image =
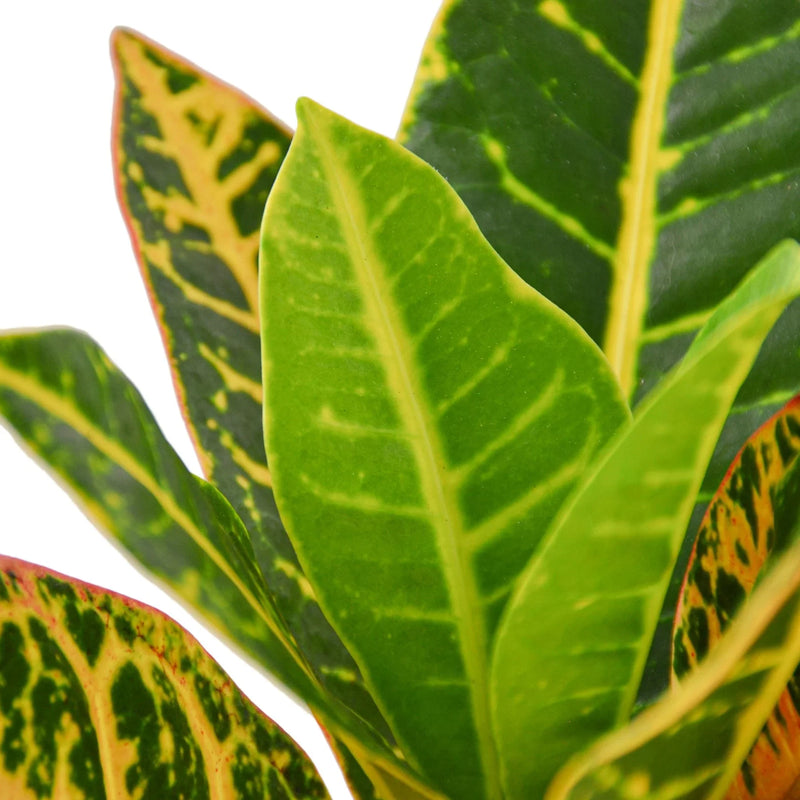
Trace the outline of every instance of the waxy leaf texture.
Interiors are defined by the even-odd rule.
[[[206,476],[225,494],[247,527],[257,560],[281,613],[319,682],[330,692],[378,729],[387,730],[364,687],[355,664],[324,618],[299,565],[276,510],[263,448],[257,266],[260,224],[265,201],[290,142],[290,131],[251,99],[139,34],[120,28],[112,42],[117,81],[114,135],[114,152],[119,200],[168,351],[185,417]]]
[[[299,128],[269,199],[263,227],[262,264],[266,446],[281,514],[324,608],[351,651],[408,758],[442,792],[461,799],[501,796],[488,710],[488,659],[494,626],[520,570],[565,498],[609,437],[629,416],[601,352],[571,319],[519,279],[490,248],[453,190],[427,165],[393,142],[360,128],[305,99],[298,104]]]
[[[800,14],[795,0],[704,2],[697,0],[620,0],[610,12],[604,3],[579,0],[445,0],[426,44],[398,140],[435,166],[460,194],[493,247],[523,278],[570,314],[601,345],[633,406],[639,403],[680,359],[716,306],[770,248],[784,238],[800,239],[800,85]],[[698,495],[681,558],[682,566],[710,498],[745,439],[800,390],[800,302],[789,307],[766,340],[728,415]],[[680,568],[666,601],[641,699],[647,702],[666,688],[671,624],[680,588]]]
[[[223,671],[187,632],[160,612],[116,594],[15,559],[0,556],[0,717],[3,733],[0,745],[0,789],[4,800],[35,800],[157,798],[164,800],[322,800],[328,796],[311,762],[293,741],[242,695]]]
[[[630,425],[621,430],[575,492],[526,569],[499,628],[493,662],[492,685],[494,719],[507,793],[512,797],[540,797],[557,769],[573,754],[587,748],[595,738],[629,721],[664,596],[695,498],[722,425],[763,340],[787,304],[800,294],[800,246],[788,241],[776,247],[718,309],[699,334],[697,346],[641,406]]]
[[[569,0],[446,0],[427,42],[401,132],[401,140],[442,172],[460,193],[492,245],[528,281],[574,317],[602,345],[627,395],[639,401],[683,354],[697,329],[753,265],[784,237],[800,237],[800,142],[795,134],[800,118],[800,90],[796,79],[800,56],[800,21],[795,1],[708,3],[685,0],[620,0],[610,13],[604,4]],[[777,382],[800,380],[800,356],[792,355]],[[800,332],[796,311],[793,331]]]
[[[796,398],[756,432],[737,456],[705,515],[692,552],[675,621],[673,661],[674,677],[683,681],[719,643],[735,616],[775,558],[797,535],[795,528],[800,512],[800,460],[800,398]],[[762,731],[728,794],[728,799],[784,797],[800,775],[796,757],[800,740],[800,689],[794,676],[783,693],[773,714]]]

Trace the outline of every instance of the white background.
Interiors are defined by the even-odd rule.
[[[110,129],[113,83],[108,47],[109,33],[116,24],[133,27],[251,95],[293,128],[295,98],[306,95],[359,123],[392,137],[396,131],[425,37],[440,0],[279,0],[206,2],[175,0],[131,0],[24,2],[3,1],[0,10],[0,329],[71,324],[90,333],[140,389],[169,439],[193,471],[199,470],[173,396],[168,368],[115,199],[110,161]],[[0,427],[0,552],[31,560],[134,597],[161,608],[192,630],[255,702],[299,740],[319,766],[335,800],[349,797],[322,737],[308,714],[284,699],[257,674],[225,650],[173,602],[141,576],[91,526],[63,492],[20,449]]]

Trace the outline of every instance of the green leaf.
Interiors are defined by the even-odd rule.
[[[257,566],[246,530],[229,504],[215,488],[190,473],[163,436],[140,395],[89,337],[71,329],[0,335],[0,412],[21,442],[65,484],[86,513],[111,540],[120,545],[228,641],[244,649],[298,694],[314,696],[313,684],[291,638],[274,607]]]
[[[230,644],[242,650],[310,705],[323,723],[349,748],[365,768],[385,771],[398,781],[409,783],[417,797],[427,797],[418,780],[370,726],[328,695],[277,612],[254,558],[247,532],[232,507],[213,486],[190,474],[165,439],[138,392],[86,335],[68,329],[0,336],[0,411],[20,439],[66,486],[98,528],[131,555]]]
[[[753,797],[752,792],[726,794],[733,778],[800,659],[800,544],[796,543],[780,559],[740,613],[707,661],[679,688],[635,719],[630,725],[596,743],[586,754],[577,757],[555,777],[544,800],[640,800],[644,798],[679,800],[702,797],[708,800],[721,800],[722,796]],[[767,799],[789,797],[779,790],[757,795]]]
[[[322,605],[355,658],[406,755],[441,792],[460,798],[500,797],[488,707],[488,654],[493,629],[518,573],[566,496],[611,434],[629,415],[602,355],[573,321],[515,276],[487,244],[461,202],[435,171],[394,143],[362,129],[306,100],[298,104],[299,129],[266,207],[262,245],[263,328],[266,443],[281,515]]]
[[[627,396],[640,400],[680,357],[705,319],[757,261],[782,238],[800,238],[800,216],[796,213],[800,180],[800,90],[796,79],[800,56],[800,13],[794,0],[713,4],[675,0],[619,0],[610,14],[603,4],[571,0],[447,0],[429,37],[401,131],[403,142],[444,174],[466,202],[490,242],[520,275],[574,317],[605,350]],[[793,355],[772,385],[800,385],[800,356]],[[793,311],[792,331],[800,333],[800,306]]]
[[[0,781],[4,797],[21,798],[84,797],[99,800],[134,796],[202,800],[262,800],[266,798],[302,800],[329,797],[311,763],[299,747],[244,696],[192,636],[160,612],[118,595],[10,557],[0,557],[0,728],[4,729],[0,751]]]
[[[609,14],[604,4],[572,0],[446,0],[427,41],[399,139],[441,172],[459,192],[492,245],[522,277],[573,316],[606,351],[627,395],[636,405],[684,354],[697,330],[755,262],[783,237],[800,238],[800,138],[795,135],[800,121],[800,12],[795,1],[706,3],[677,0],[619,0]],[[800,389],[800,303],[796,301],[773,328],[733,406],[703,482],[687,536],[692,538],[712,495],[744,441]],[[643,696],[645,702],[665,688],[671,621],[680,587],[677,579],[668,595]],[[684,566],[690,540],[680,556]]]
[[[642,406],[630,426],[621,432],[570,500],[525,572],[498,632],[492,675],[494,719],[508,796],[514,798],[538,797],[561,764],[597,737],[624,723],[630,715],[661,605],[698,488],[730,405],[764,338],[788,302],[800,293],[800,246],[787,242],[772,251],[710,321],[709,334],[695,352],[674,371]]]
[[[734,461],[708,509],[699,530],[686,573],[675,621],[673,653],[673,677],[683,678],[715,648],[737,612],[775,557],[789,546],[800,510],[800,402],[800,396],[792,401],[749,439]],[[793,677],[751,750],[736,782],[741,797],[785,797],[800,774],[796,759],[800,718],[796,700],[800,697],[797,678]]]
[[[380,731],[388,732],[349,654],[324,618],[299,565],[276,510],[263,448],[257,270],[260,224],[265,202],[290,141],[290,131],[251,99],[134,31],[117,29],[112,44],[117,86],[113,148],[119,200],[168,351],[179,398],[206,477],[227,497],[248,528],[258,562],[284,619],[322,685]]]

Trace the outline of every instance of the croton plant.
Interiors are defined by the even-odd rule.
[[[183,466],[133,386],[88,336],[73,330],[11,332],[0,337],[0,410],[21,443],[67,486],[99,528],[247,657],[306,702],[325,729],[357,800],[579,800],[583,798],[799,798],[800,782],[800,489],[800,233],[800,7],[796,0],[447,0],[433,26],[396,142],[369,132],[309,100],[299,100],[294,134],[247,97],[137,33],[118,29],[111,44],[117,80],[113,146],[119,200],[171,361],[179,399],[205,474],[200,479]],[[327,793],[304,753],[245,698],[191,637],[159,612],[99,588],[6,557],[0,584],[0,797],[9,798],[313,798]]]

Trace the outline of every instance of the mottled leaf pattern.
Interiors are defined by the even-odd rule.
[[[24,800],[83,798],[118,800],[141,798],[209,800],[306,800],[328,796],[311,762],[292,740],[242,695],[223,671],[185,630],[161,613],[129,599],[15,559],[0,556],[0,785],[3,799]]]
[[[578,755],[555,777],[544,800],[721,800],[800,658],[800,544],[795,543],[760,585],[706,662],[691,676],[661,702],[642,713],[630,725],[598,742],[584,755]],[[797,791],[787,795],[780,791],[758,795],[765,800],[793,800]],[[748,799],[750,794],[740,795],[733,789],[729,797]]]
[[[268,595],[245,529],[230,505],[214,487],[191,474],[165,439],[140,395],[94,342],[84,334],[68,329],[5,335],[0,337],[0,413],[23,443],[63,481],[96,525],[148,568],[151,573],[204,617],[223,637],[246,650],[295,692],[314,698],[313,683]]]
[[[796,398],[752,436],[737,457],[709,507],[699,531],[691,557],[677,614],[674,638],[673,674],[682,679],[715,647],[743,602],[752,592],[768,559],[785,548],[799,510],[800,484],[797,455],[800,450],[800,398]],[[729,799],[783,797],[800,776],[797,755],[800,751],[800,689],[794,677],[781,697],[775,712],[761,734],[728,795]]]
[[[117,30],[112,41],[117,80],[114,150],[119,199],[170,357],[182,405],[206,475],[225,494],[248,527],[257,559],[281,612],[321,684],[385,734],[386,728],[363,686],[354,663],[322,615],[277,514],[263,448],[257,278],[259,230],[265,202],[290,140],[289,131],[250,99],[149,40],[128,30]]]
[[[138,392],[86,335],[69,329],[0,336],[0,412],[20,439],[68,488],[100,530],[122,546],[231,644],[240,648],[307,703],[335,736],[343,737],[361,761],[393,773],[398,780],[418,783],[372,728],[327,694],[274,608],[272,597],[256,564],[247,532],[233,509],[215,487],[189,473],[165,439]]]
[[[488,654],[495,623],[521,568],[568,493],[614,430],[629,416],[602,354],[572,320],[518,278],[490,248],[454,192],[431,168],[393,142],[358,127],[306,100],[298,104],[299,129],[266,207],[262,250],[266,437],[281,514],[326,611],[353,652],[406,754],[441,791],[458,798],[497,797],[499,790],[488,711]]]
[[[785,306],[800,293],[800,246],[789,241],[776,247],[720,307],[699,334],[696,347],[644,403],[630,426],[621,431],[573,495],[523,574],[497,635],[492,674],[494,720],[508,795],[521,798],[541,796],[550,778],[569,756],[587,747],[596,738],[629,720],[662,602],[699,485],[727,412],[765,337]]]

